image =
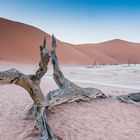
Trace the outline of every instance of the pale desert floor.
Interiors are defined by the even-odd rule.
[[[64,139],[62,140],[140,140],[140,106],[129,104],[121,103],[112,99],[102,99],[88,102],[84,102],[65,104],[55,107],[48,115],[49,121],[56,133],[58,135]],[[121,94],[125,94],[140,91],[140,65],[134,66],[129,67],[125,65],[114,66],[97,67],[95,68],[77,67],[63,67],[62,69],[65,75],[70,79],[79,85],[83,87],[95,87],[101,90],[106,94],[115,96]],[[1,85],[0,88],[0,140],[35,140],[38,136],[38,132],[34,128],[34,120],[24,120],[22,119],[26,111],[32,103],[32,101],[26,91],[20,87],[13,85]],[[37,67],[35,67],[28,65],[10,63],[4,62],[0,62],[0,71],[5,70],[10,68],[15,67],[23,72],[29,73],[33,73]],[[49,68],[48,72],[42,80],[41,87],[46,95],[48,91],[58,88],[52,78],[52,70],[53,69]]]

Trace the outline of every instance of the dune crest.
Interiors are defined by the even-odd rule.
[[[114,39],[116,40],[111,40],[106,42],[95,44],[85,44],[75,45],[63,42],[59,40],[57,40],[58,48],[58,54],[60,61],[61,64],[70,65],[91,65],[95,63],[95,62],[101,64],[119,64],[131,62],[132,63],[140,63],[139,55],[140,53],[140,43],[133,43],[118,39]],[[38,47],[42,41],[45,35],[46,37],[47,35],[47,43],[50,47],[51,38],[52,37],[48,34],[39,29],[32,26],[17,22],[9,20],[2,18],[0,18],[0,33],[1,31],[0,38],[0,61],[9,61],[27,63],[36,63],[39,59]]]

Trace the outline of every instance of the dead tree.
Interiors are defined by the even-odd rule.
[[[50,107],[64,103],[69,102],[78,101],[80,100],[85,101],[92,100],[96,98],[104,98],[107,96],[99,90],[94,88],[82,88],[69,80],[65,77],[63,73],[60,69],[56,52],[56,40],[54,36],[52,36],[52,46],[51,55],[51,59],[53,66],[53,78],[58,86],[60,88],[53,91],[50,91],[47,95],[46,99],[48,103],[48,107]]]
[[[47,68],[50,57],[49,51],[46,46],[46,39],[44,39],[44,43],[40,47],[40,51],[41,59],[39,64],[39,68],[34,75],[26,75],[15,69],[11,69],[7,71],[1,72],[0,73],[0,84],[14,84],[18,85],[22,87],[29,92],[30,95],[33,100],[33,105],[29,110],[26,115],[26,119],[27,118],[33,113],[36,121],[37,130],[38,129],[41,135],[41,140],[57,140],[57,139],[47,120],[46,111],[47,109],[60,104],[70,102],[77,101],[81,101],[79,100],[85,101],[92,100],[96,98],[104,98],[107,96],[99,90],[94,88],[82,88],[79,86],[75,84],[66,78],[60,69],[58,62],[58,59],[56,53],[56,40],[54,36],[52,36],[52,42],[51,59],[53,66],[53,77],[55,81],[59,88],[59,89],[52,91],[49,92],[46,97],[43,94],[40,87],[41,78],[44,76],[47,71]]]
[[[46,98],[46,107],[50,109],[51,107],[65,103],[74,102],[82,101],[86,101],[93,100],[99,98],[106,98],[107,96],[99,90],[94,88],[83,88],[77,85],[66,78],[63,73],[60,69],[58,61],[58,58],[56,52],[56,47],[57,47],[56,43],[56,39],[53,34],[52,36],[52,40],[51,59],[53,67],[53,78],[58,86],[60,88],[49,92],[45,98]],[[26,119],[30,117],[31,114],[32,116],[33,107],[31,107],[27,113],[25,117]]]
[[[48,63],[50,59],[50,55],[48,50],[46,46],[46,39],[44,39],[44,41],[43,45],[40,46],[40,53],[41,59],[39,63],[39,68],[34,75],[27,75],[22,73],[16,69],[13,68],[7,71],[1,72],[0,73],[0,84],[15,84],[20,86],[27,90],[31,97],[33,101],[33,106],[31,109],[36,121],[36,126],[41,135],[41,140],[55,140],[57,139],[55,135],[48,122],[46,114],[46,109],[47,103],[42,91],[40,87],[41,78],[44,76],[47,71],[47,69]]]
[[[128,59],[128,64],[129,68],[132,62],[131,59]]]

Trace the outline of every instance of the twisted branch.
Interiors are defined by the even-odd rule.
[[[39,64],[39,68],[34,75],[27,75],[22,73],[14,68],[7,71],[0,72],[0,84],[15,84],[20,86],[27,90],[31,97],[33,101],[33,107],[29,110],[28,115],[32,114],[33,112],[36,121],[36,125],[38,130],[39,131],[41,136],[41,140],[56,140],[56,137],[48,122],[46,114],[46,110],[47,102],[42,91],[40,87],[40,83],[41,79],[45,74],[47,72],[47,68],[50,58],[49,52],[46,46],[46,38],[45,38],[43,43],[44,44],[40,46],[40,51],[41,59]]]

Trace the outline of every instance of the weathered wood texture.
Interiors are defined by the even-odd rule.
[[[56,140],[56,137],[47,121],[46,111],[46,107],[47,103],[45,98],[40,87],[40,83],[41,79],[47,71],[47,69],[48,63],[50,59],[50,55],[48,50],[46,46],[46,39],[45,37],[43,45],[40,46],[40,53],[41,59],[39,64],[39,68],[34,75],[26,75],[22,73],[15,69],[11,69],[7,71],[1,72],[0,73],[0,84],[15,84],[20,86],[27,90],[31,97],[33,101],[33,106],[31,110],[29,112],[33,113],[36,121],[36,126],[41,135],[41,140]]]
[[[49,92],[46,98],[47,102],[48,102],[48,106],[50,107],[64,103],[69,102],[77,101],[81,100],[83,101],[92,100],[96,98],[103,98],[107,97],[106,95],[99,90],[94,88],[82,88],[69,80],[65,77],[63,73],[60,69],[56,52],[56,46],[57,48],[56,40],[54,36],[52,36],[52,46],[51,55],[51,59],[53,66],[53,77],[55,81],[59,88],[59,89],[52,91]]]
[[[60,104],[69,102],[78,101],[80,100],[85,101],[92,100],[96,98],[106,98],[107,96],[99,90],[94,88],[82,88],[69,80],[66,78],[60,69],[56,52],[56,40],[54,36],[52,36],[52,42],[51,59],[53,66],[53,77],[55,81],[59,88],[59,89],[52,91],[49,92],[45,98],[44,95],[40,87],[41,78],[44,76],[47,71],[48,61],[49,63],[50,58],[50,54],[48,49],[46,46],[46,39],[44,39],[44,43],[40,47],[40,53],[41,59],[39,63],[39,67],[35,74],[33,75],[26,75],[22,73],[15,69],[11,69],[7,71],[1,72],[0,73],[0,84],[15,84],[20,86],[27,90],[33,100],[33,105],[29,110],[27,113],[25,118],[28,118],[33,113],[36,121],[37,130],[38,129],[41,135],[41,140],[57,140],[57,139],[47,120],[46,111],[47,109]]]

